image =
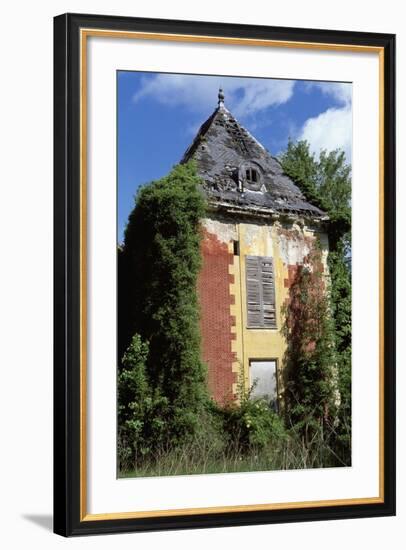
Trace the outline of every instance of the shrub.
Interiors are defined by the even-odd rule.
[[[140,335],[134,334],[131,343],[123,357],[122,364],[118,374],[118,454],[120,469],[127,469],[133,466],[152,451],[152,442],[156,444],[164,440],[167,430],[165,419],[168,405],[167,399],[151,388],[146,371],[146,365],[149,349],[148,344],[142,341]]]
[[[264,448],[276,439],[283,439],[285,436],[285,431],[282,419],[280,417],[266,400],[261,398],[253,399],[252,394],[255,384],[248,390],[245,389],[243,375],[241,375],[238,385],[238,403],[231,402],[221,409],[220,408],[223,422],[223,431],[229,451],[234,453],[243,452],[248,452],[254,448],[259,450]]]

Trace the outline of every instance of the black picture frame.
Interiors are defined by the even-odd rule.
[[[65,536],[171,529],[195,528],[386,516],[395,515],[395,244],[395,35],[385,34],[259,26],[216,23],[74,14],[64,14],[54,18],[54,533]],[[381,48],[384,60],[383,89],[384,93],[383,164],[384,197],[383,252],[384,263],[383,314],[384,322],[382,340],[384,348],[383,383],[383,427],[384,431],[383,452],[383,502],[267,510],[237,511],[134,518],[87,520],[81,513],[81,387],[80,304],[81,296],[80,273],[80,184],[80,32],[83,28],[214,37],[218,36],[262,40],[274,40],[301,43],[350,45]]]

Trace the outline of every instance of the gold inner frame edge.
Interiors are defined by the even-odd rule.
[[[372,504],[384,503],[384,339],[384,257],[383,253],[384,237],[384,48],[376,46],[274,40],[195,35],[185,35],[173,33],[156,33],[80,28],[80,225],[80,395],[80,521],[94,521],[194,515],[234,512],[300,509],[318,507]],[[223,506],[125,512],[87,514],[87,387],[87,259],[87,40],[89,36],[102,37],[204,43],[215,43],[229,45],[235,45],[342,51],[364,53],[377,53],[379,57],[379,497],[373,497],[278,503]]]

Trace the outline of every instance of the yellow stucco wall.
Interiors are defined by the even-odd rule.
[[[285,341],[280,331],[281,323],[280,309],[288,293],[284,285],[284,280],[287,276],[279,252],[279,248],[275,242],[275,228],[264,225],[260,226],[252,224],[238,224],[238,231],[240,246],[240,255],[235,259],[239,262],[240,283],[239,294],[240,310],[236,322],[241,328],[242,346],[241,361],[247,390],[252,385],[249,368],[250,360],[255,359],[275,359],[277,363],[277,369],[279,373],[286,347]],[[246,286],[245,281],[245,264],[247,255],[258,256],[269,256],[274,258],[274,273],[277,329],[259,329],[247,328]]]
[[[230,271],[234,279],[230,286],[230,293],[234,298],[234,303],[231,307],[230,313],[235,319],[235,325],[232,330],[236,337],[232,342],[232,351],[236,352],[236,360],[233,365],[233,371],[238,373],[237,379],[241,380],[243,375],[246,390],[250,387],[252,382],[250,378],[250,361],[254,359],[276,360],[278,376],[278,394],[283,393],[282,375],[284,353],[286,349],[286,343],[281,331],[283,320],[281,316],[281,308],[288,295],[288,289],[284,283],[288,278],[288,266],[301,264],[310,250],[310,243],[315,237],[314,231],[301,224],[296,223],[284,224],[275,221],[271,225],[252,223],[230,223],[225,221],[207,220],[206,226],[211,232],[215,232],[223,242],[227,242],[231,254],[233,250],[233,240],[239,241],[239,255],[234,255]],[[259,329],[247,328],[246,286],[245,279],[245,262],[248,255],[257,256],[269,256],[273,258],[274,264],[274,273],[277,329]],[[318,233],[322,248],[325,265],[327,260],[328,244],[326,234]],[[237,390],[237,382],[233,390]]]

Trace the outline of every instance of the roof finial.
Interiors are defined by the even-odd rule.
[[[224,93],[222,88],[220,86],[218,94],[218,106],[220,107],[224,107],[224,97],[225,99]]]

